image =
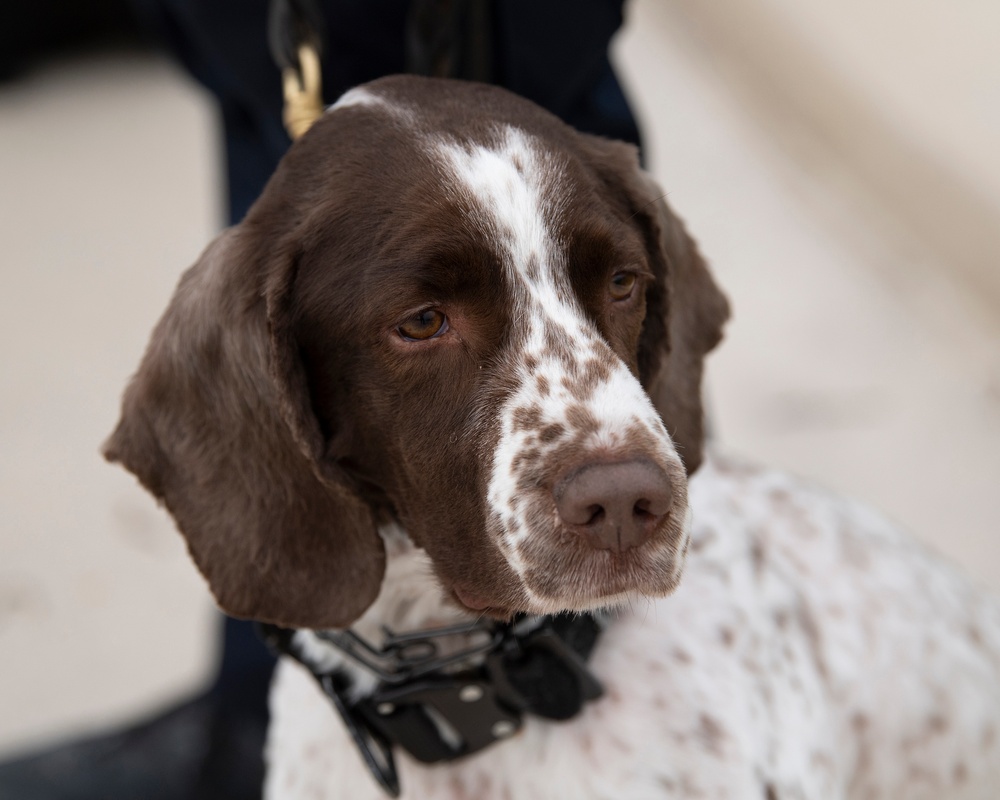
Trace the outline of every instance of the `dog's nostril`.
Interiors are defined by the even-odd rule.
[[[643,518],[647,518],[656,516],[650,511],[650,501],[646,499],[639,499],[633,507],[633,513],[636,517]]]
[[[621,552],[640,545],[646,541],[669,510],[672,496],[669,482],[662,470],[646,460],[614,463],[599,463],[586,465],[571,472],[556,484],[553,493],[558,513],[562,522],[583,537],[594,548]]]
[[[593,505],[588,508],[589,516],[587,520],[584,524],[591,525],[598,523],[606,515],[603,507],[599,505]]]

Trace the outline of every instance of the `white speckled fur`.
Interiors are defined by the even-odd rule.
[[[675,595],[624,611],[601,639],[591,663],[607,694],[567,724],[530,721],[516,738],[456,764],[428,767],[399,756],[405,798],[495,798],[583,799],[684,798],[863,800],[993,800],[1000,785],[1000,603],[972,589],[961,576],[868,510],[775,473],[710,459],[690,484],[694,526],[685,577]],[[298,664],[281,663],[273,690],[267,789],[270,798],[379,798],[383,796],[367,773],[333,709]],[[412,626],[437,623],[446,611],[417,551],[395,550],[390,567],[403,580],[388,582],[376,606],[391,619],[401,609]]]
[[[596,427],[579,443],[592,453],[628,454],[626,435],[638,431],[654,460],[675,478],[674,514],[679,521],[686,517],[683,467],[666,429],[638,380],[615,354],[578,306],[566,272],[563,253],[554,240],[550,222],[562,215],[561,201],[571,189],[555,154],[534,145],[526,134],[508,125],[498,131],[499,146],[466,147],[443,141],[436,148],[453,176],[456,190],[470,193],[480,214],[475,221],[498,246],[514,293],[513,304],[523,337],[512,354],[513,380],[517,387],[497,411],[501,426],[487,496],[499,533],[497,538],[505,557],[522,580],[528,567],[522,551],[526,539],[536,533],[528,518],[529,503],[520,503],[518,457],[533,447],[541,459],[578,433],[567,412],[575,406],[584,409]],[[593,607],[596,600],[611,604],[623,601],[622,595],[598,598],[563,595],[554,598],[539,596],[525,585],[531,609],[538,614]],[[672,557],[684,549],[684,538],[663,544],[660,555],[670,566],[672,580],[678,578],[684,559]],[[602,364],[607,374],[587,380],[585,397],[573,396],[579,377],[587,372],[589,364]],[[540,420],[529,428],[515,424],[518,410],[538,408]],[[539,430],[547,426],[560,428],[565,433],[546,442],[539,440]]]

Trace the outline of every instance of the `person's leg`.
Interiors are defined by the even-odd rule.
[[[641,145],[639,128],[608,57],[609,44],[623,22],[624,0],[547,0],[543,3],[532,0],[504,0],[495,4],[496,52],[496,83],[539,104],[579,130]]]

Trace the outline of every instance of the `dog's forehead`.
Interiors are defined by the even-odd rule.
[[[571,160],[579,161],[577,134],[552,115],[524,99],[495,87],[451,81],[433,81],[405,76],[396,76],[349,90],[328,111],[333,115],[347,110],[367,116],[373,136],[357,143],[359,147],[376,149],[390,143],[393,150],[410,154],[404,166],[410,180],[429,185],[439,183],[443,192],[465,191],[494,213],[502,206],[521,209],[545,192],[545,210],[551,222],[560,210],[559,195],[554,191]]]
[[[391,142],[401,168],[389,179],[395,187],[407,184],[406,190],[381,185],[398,199],[417,185],[425,194],[418,215],[431,216],[437,208],[459,208],[470,230],[480,232],[504,265],[535,283],[556,264],[565,245],[565,233],[579,215],[570,208],[588,193],[577,153],[573,151],[575,133],[552,116],[527,101],[491,86],[395,78],[351,89],[331,108],[329,113],[351,112],[349,116],[364,115],[373,131]],[[470,102],[484,94],[491,101],[477,111],[469,109]],[[366,148],[378,147],[370,140],[359,145]],[[415,87],[421,91],[397,91]]]
[[[415,76],[391,76],[349,90],[330,108],[330,112],[351,108],[362,108],[380,117],[383,124],[388,121],[418,137],[440,135],[450,136],[456,140],[486,145],[494,141],[497,125],[510,125],[550,141],[559,141],[561,145],[572,144],[573,130],[555,116],[529,101],[499,87],[467,82],[422,78]]]

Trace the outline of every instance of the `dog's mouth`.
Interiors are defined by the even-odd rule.
[[[657,524],[646,540],[629,547],[595,547],[592,538],[571,525],[558,524],[543,535],[525,536],[505,553],[523,587],[530,613],[554,613],[560,611],[583,611],[618,605],[633,598],[666,596],[676,588],[684,565],[690,526],[686,497],[684,492],[671,509]],[[534,518],[545,521],[546,498],[540,498]],[[556,516],[549,512],[549,522]]]
[[[548,558],[529,565],[519,577],[520,585],[509,593],[494,593],[455,583],[448,593],[453,604],[469,614],[505,622],[520,614],[556,614],[564,612],[585,612],[631,604],[637,599],[666,596],[676,588],[679,582],[685,557],[683,540],[666,547],[654,545],[621,554],[587,551],[555,553]]]
[[[486,599],[475,593],[463,587],[456,585],[453,589],[453,593],[461,605],[474,612],[484,612],[491,608],[490,602]]]
[[[451,588],[450,597],[453,603],[472,615],[492,619],[499,622],[508,622],[514,619],[519,614],[527,613],[527,609],[515,607],[511,605],[500,604],[478,592],[456,584]]]
[[[672,551],[658,551],[645,557],[636,554],[632,557],[625,556],[588,557],[586,561],[569,570],[553,569],[549,562],[530,567],[524,574],[524,583],[530,599],[530,612],[535,613],[557,613],[565,611],[581,612],[629,605],[642,598],[662,597],[671,593],[679,583],[684,560],[682,555]]]
[[[649,525],[638,511],[631,515],[612,508],[608,524],[614,529],[623,517],[641,530],[629,540],[621,534],[616,537],[593,531],[602,518],[577,520],[558,507],[559,497],[545,485],[520,497],[521,519],[515,524],[494,517],[486,533],[497,546],[492,569],[470,568],[455,576],[439,570],[438,576],[451,605],[472,616],[508,621],[519,614],[538,615],[591,611],[629,605],[641,599],[668,596],[678,585],[685,560],[690,524],[685,481],[675,478],[671,484],[672,501],[665,513],[649,514],[655,522]]]

